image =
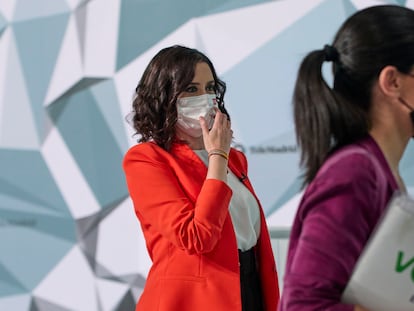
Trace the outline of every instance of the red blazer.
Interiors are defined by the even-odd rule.
[[[211,179],[206,180],[207,168],[198,156],[185,144],[174,144],[170,152],[165,151],[154,143],[149,142],[139,144],[131,148],[125,156],[123,164],[130,195],[146,241],[148,251],[153,264],[149,272],[144,290],[136,306],[137,311],[148,311],[152,310],[163,311],[241,311],[240,278],[236,237],[228,209],[232,193],[227,184],[219,180]],[[265,311],[276,311],[279,298],[279,292],[276,268],[268,232],[262,208],[260,206],[261,222],[261,233],[255,249],[257,254],[264,298]],[[247,176],[247,162],[245,156],[239,151],[232,149],[229,156],[229,169],[239,177]],[[255,195],[247,177],[242,181],[250,191]]]

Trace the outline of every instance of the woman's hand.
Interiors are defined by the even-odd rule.
[[[227,173],[228,155],[230,151],[230,146],[232,138],[233,132],[231,129],[231,124],[226,115],[217,110],[216,113],[213,127],[209,130],[206,122],[204,118],[200,116],[200,122],[203,134],[204,146],[208,152],[215,150],[217,150],[209,155],[209,159],[208,170],[206,178],[209,179],[218,179],[227,182]],[[221,154],[223,151],[225,155]]]
[[[205,120],[203,117],[200,117],[200,122],[203,134],[204,146],[207,151],[210,151],[216,149],[222,150],[228,154],[230,150],[231,141],[232,141],[233,132],[231,129],[231,124],[226,115],[217,109],[213,125],[211,129],[209,130]]]
[[[355,305],[354,307],[354,311],[371,311],[369,310],[364,308],[358,305]]]

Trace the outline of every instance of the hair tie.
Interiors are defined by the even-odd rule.
[[[323,50],[324,52],[325,57],[325,61],[331,62],[329,61],[336,62],[339,58],[339,54],[337,50],[334,46],[329,45],[325,45]]]

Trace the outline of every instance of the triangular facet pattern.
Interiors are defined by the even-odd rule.
[[[226,105],[231,115],[235,146],[245,152],[249,162],[249,177],[264,208],[269,226],[290,227],[302,194],[299,159],[292,119],[291,96],[299,61],[310,51],[331,43],[336,30],[346,18],[358,10],[372,5],[395,4],[414,8],[414,0],[282,0],[201,0],[197,1],[143,0],[0,0],[0,310],[39,311],[60,310],[117,311],[132,310],[142,293],[151,264],[142,232],[126,187],[122,164],[124,154],[139,138],[124,118],[130,111],[136,85],[150,59],[162,48],[175,44],[190,46],[205,52],[212,60],[220,77],[227,82]],[[411,140],[402,160],[400,170],[409,192],[414,193],[414,144]],[[324,78],[331,83],[331,69],[328,64],[323,69]]]
[[[0,11],[0,37],[1,35],[7,26],[7,22],[3,15],[1,13]]]
[[[7,1],[0,1],[0,12],[4,17],[6,20],[11,21],[13,20],[14,15],[16,7],[18,0],[11,0]]]
[[[0,264],[0,293],[2,293],[2,296],[11,296],[24,293],[28,290],[11,274],[11,272],[7,270],[4,266]]]
[[[59,15],[63,13],[68,13],[69,9],[65,0],[17,0],[13,19],[16,22],[35,19],[47,18],[48,16]]]
[[[0,103],[3,107],[0,116],[0,147],[6,148],[27,149],[35,149],[39,148],[40,144],[37,128],[33,113],[32,106],[27,89],[26,81],[20,61],[18,57],[18,52],[12,32],[8,32],[3,36],[2,40],[8,41],[8,44],[4,44],[0,48],[8,47],[7,51],[0,51],[1,54],[7,57],[4,68],[0,73],[3,84],[0,88],[2,91],[0,95]],[[21,121],[21,126],[16,128],[16,120]],[[13,105],[7,104],[13,102]]]
[[[87,180],[100,204],[105,207],[126,196],[127,192],[124,180],[124,176],[120,165],[123,155],[110,129],[105,121],[104,117],[93,95],[90,90],[82,90],[61,99],[50,107],[50,116],[56,125],[74,157],[86,180]],[[73,127],[73,122],[76,122],[77,126]],[[110,174],[111,178],[106,178],[107,174]],[[100,158],[100,162],[95,160]]]
[[[8,296],[0,296],[0,305],[3,310],[30,310],[31,298],[32,297],[28,294],[18,295],[13,295],[15,294]]]
[[[241,1],[227,0],[199,0],[195,6],[191,0],[187,0],[172,2],[159,0],[147,1],[121,0],[121,8],[120,25],[118,43],[118,52],[117,69],[121,68],[131,61],[175,29],[192,18],[202,16],[207,14],[220,12],[269,1],[258,0],[245,0]],[[134,29],[134,32],[127,31],[127,29]],[[168,12],[168,18],[166,18],[165,12]],[[151,28],[151,32],[146,31]],[[138,36],[139,40],[135,40]],[[162,23],[155,22],[162,21]]]
[[[15,34],[18,53],[25,77],[27,89],[32,107],[33,115],[36,122],[38,134],[41,139],[47,134],[47,122],[43,104],[54,67],[56,58],[62,42],[62,38],[67,24],[68,14],[62,14],[56,16],[16,23],[13,27]]]

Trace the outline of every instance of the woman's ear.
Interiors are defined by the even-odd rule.
[[[378,82],[379,89],[380,89],[383,94],[387,96],[398,97],[399,95],[400,90],[402,81],[401,80],[401,74],[396,67],[392,66],[385,66],[381,71],[379,75]]]

